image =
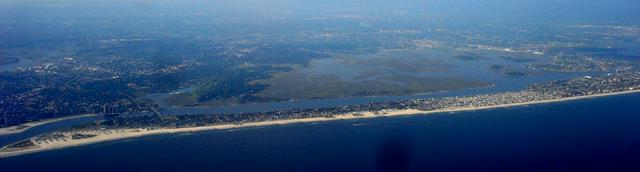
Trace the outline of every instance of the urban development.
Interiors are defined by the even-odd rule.
[[[640,72],[633,70],[618,70],[617,72],[599,76],[587,76],[580,78],[532,84],[525,89],[520,91],[457,97],[448,97],[424,99],[415,99],[389,102],[371,103],[364,105],[353,105],[328,108],[287,110],[253,113],[194,115],[147,115],[120,117],[110,117],[94,123],[82,125],[42,135],[10,145],[0,149],[0,156],[9,156],[32,152],[111,140],[155,134],[163,134],[175,132],[190,132],[214,129],[222,129],[268,125],[286,124],[277,121],[302,122],[317,121],[337,119],[350,119],[370,117],[397,115],[423,114],[431,112],[447,112],[502,107],[558,101],[565,99],[580,98],[635,92],[640,91]]]

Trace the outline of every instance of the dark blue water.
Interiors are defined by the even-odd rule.
[[[208,132],[192,134],[152,136],[111,142],[0,159],[0,171],[223,171],[383,171],[387,170],[396,171],[640,171],[640,99],[640,94],[568,102],[451,114],[332,122]]]

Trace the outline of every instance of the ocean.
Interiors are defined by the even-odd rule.
[[[312,123],[183,134],[160,135],[101,143],[0,159],[0,171],[6,172],[17,171],[205,171],[445,171],[640,171],[640,94],[633,94],[556,103],[466,112],[400,117]]]

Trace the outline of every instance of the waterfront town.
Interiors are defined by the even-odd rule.
[[[462,108],[470,108],[514,104],[549,100],[627,91],[640,90],[640,72],[622,72],[596,77],[587,76],[580,78],[567,80],[533,84],[521,91],[458,97],[448,97],[424,99],[415,99],[396,101],[371,103],[364,105],[350,105],[326,108],[285,110],[254,113],[222,114],[198,115],[183,114],[179,115],[151,115],[131,117],[116,117],[94,124],[82,126],[71,129],[95,129],[140,128],[151,129],[174,128],[205,126],[223,124],[233,124],[266,121],[273,121],[291,119],[316,118],[320,117],[327,118],[333,118],[342,114],[355,114],[369,112],[374,112],[378,114],[383,114],[387,111],[414,109],[422,111],[448,110]]]
[[[129,133],[141,133],[138,135],[158,134],[165,130],[197,128],[227,125],[245,127],[243,124],[292,120],[317,119],[334,119],[348,115],[352,117],[343,119],[355,119],[368,113],[374,116],[385,116],[392,112],[411,112],[415,114],[434,112],[450,112],[462,110],[469,110],[511,106],[541,102],[589,96],[594,96],[618,93],[634,92],[640,90],[640,72],[629,70],[597,76],[588,76],[566,80],[553,81],[533,84],[520,91],[457,97],[447,97],[423,99],[415,99],[386,102],[371,103],[364,105],[352,105],[327,108],[286,110],[252,113],[224,114],[195,115],[191,114],[171,115],[158,115],[120,116],[112,117],[99,121],[52,132],[19,142],[0,149],[0,153],[8,154],[33,149],[40,149],[40,145],[64,145],[68,142],[76,141],[80,143],[85,139],[89,139],[103,135],[115,135]],[[118,135],[110,138],[117,139]],[[142,134],[144,130],[149,134]]]

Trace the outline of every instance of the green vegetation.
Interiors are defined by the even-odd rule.
[[[196,95],[189,93],[181,93],[179,94],[175,94],[171,95],[163,100],[165,104],[173,106],[194,106],[198,104],[197,97]]]
[[[442,61],[439,57],[440,56],[439,51],[423,50],[385,50],[374,54],[370,54],[363,57],[337,57],[337,61],[347,65],[358,66],[366,66],[375,68],[379,71],[373,71],[371,72],[380,73],[379,69],[386,68],[394,71],[392,72],[405,72],[409,73],[424,72],[441,72],[446,71],[454,67],[454,65]]]
[[[263,90],[267,86],[262,84],[250,84],[246,82],[243,78],[236,77],[232,75],[226,75],[216,79],[207,82],[200,87],[196,92],[197,97],[199,102],[209,101],[212,100],[227,99],[237,97],[241,98],[241,102],[247,102],[251,101],[256,98],[249,94]]]
[[[8,146],[6,147],[9,148],[4,150],[9,150],[24,149],[36,146],[31,140],[25,140]]]
[[[92,134],[73,134],[72,137],[73,140],[76,140],[95,137],[98,135]]]
[[[273,79],[259,82],[270,86],[265,90],[255,96],[271,99],[283,100],[294,99],[308,99],[331,98],[359,96],[405,95],[430,92],[457,90],[461,89],[487,86],[491,85],[489,83],[470,81],[466,81],[462,79],[450,78],[438,78],[420,77],[405,75],[395,75],[376,77],[375,80],[353,81],[344,81],[333,75],[311,75],[303,73],[288,73],[275,76]]]
[[[451,51],[445,50],[421,49],[417,50],[383,50],[376,53],[357,56],[339,56],[308,65],[290,72],[276,74],[271,78],[258,81],[256,83],[269,86],[263,90],[252,95],[263,100],[288,100],[338,98],[343,97],[397,95],[407,95],[432,92],[458,90],[462,89],[489,86],[490,83],[469,80],[442,75],[457,66],[447,63],[442,59]]]

